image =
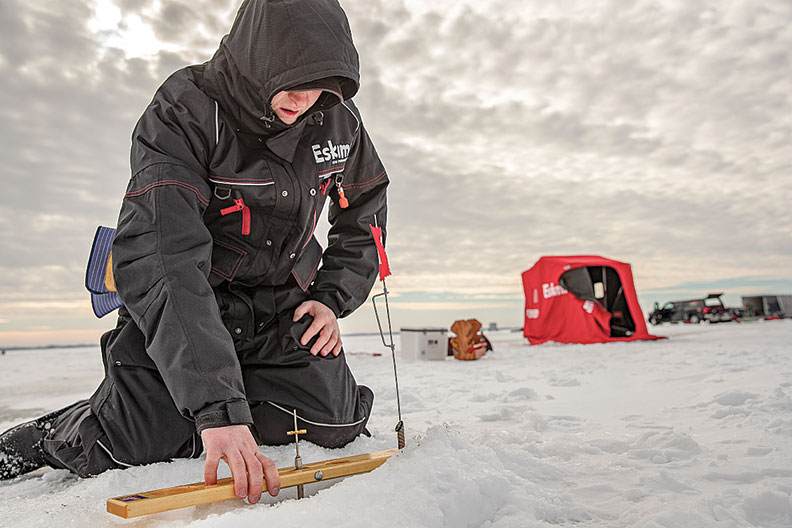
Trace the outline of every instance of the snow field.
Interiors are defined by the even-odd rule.
[[[202,460],[184,460],[110,472],[91,479],[78,479],[66,472],[44,469],[0,485],[0,526],[137,526],[144,527],[373,526],[522,527],[545,526],[668,528],[737,527],[789,528],[792,518],[792,320],[710,325],[666,325],[652,329],[670,340],[596,345],[526,345],[519,333],[501,331],[488,334],[496,349],[479,361],[399,361],[399,378],[408,447],[371,474],[306,486],[310,499],[297,502],[294,489],[283,490],[278,498],[265,497],[259,505],[248,506],[232,501],[125,521],[103,512],[107,497],[198,481],[202,479]],[[89,395],[102,375],[98,349],[10,352],[0,360],[0,427],[4,428]],[[327,450],[305,442],[300,450],[305,463],[395,447],[396,404],[390,355],[376,336],[352,336],[345,340],[349,363],[359,381],[375,390],[375,405],[369,428],[375,436],[359,439],[341,450]],[[261,448],[280,467],[293,464],[293,447]]]

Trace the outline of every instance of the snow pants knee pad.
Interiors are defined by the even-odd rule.
[[[297,428],[307,430],[307,434],[300,437],[319,446],[329,448],[340,448],[350,443],[361,434],[371,436],[366,427],[373,405],[373,393],[368,387],[358,386],[359,396],[358,411],[352,420],[345,422],[341,422],[308,415],[302,409],[296,409],[297,415]],[[251,408],[254,424],[256,439],[259,444],[270,445],[282,445],[292,443],[294,438],[286,433],[294,429],[294,414],[295,410],[277,402],[266,401],[253,404]]]
[[[106,371],[106,376],[96,393],[90,398],[91,409],[108,440],[107,450],[120,465],[138,465],[169,460],[173,458],[195,457],[201,453],[201,447],[193,422],[183,417],[176,407],[155,365],[145,351],[145,337],[133,322],[120,320],[117,327],[103,336],[101,341]]]
[[[117,327],[103,335],[100,342],[105,370],[105,378],[90,399],[81,401],[59,412],[43,442],[43,449],[48,463],[53,467],[67,469],[84,477],[98,474],[107,470],[164,461],[174,458],[198,457],[203,447],[192,423],[178,412],[166,387],[154,364],[145,352],[145,340],[141,332],[128,318],[120,317]]]
[[[314,441],[310,434],[311,422],[315,423],[315,444],[336,447],[347,444],[363,431],[372,407],[373,395],[370,389],[358,385],[348,366],[343,349],[338,356],[331,354],[324,356],[310,354],[311,343],[303,345],[299,341],[313,320],[308,315],[294,322],[291,313],[284,313],[272,325],[259,334],[244,353],[242,367],[247,397],[252,402],[254,419],[262,442],[275,445],[291,442],[285,432],[294,429],[292,411],[297,408],[300,423],[304,421],[309,433],[307,440]],[[270,402],[265,406],[259,402]]]

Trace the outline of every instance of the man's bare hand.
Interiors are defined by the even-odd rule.
[[[201,435],[206,451],[206,459],[204,471],[204,479],[207,485],[213,485],[217,483],[217,473],[219,461],[223,459],[230,468],[233,476],[235,495],[241,499],[248,498],[250,503],[255,505],[259,500],[262,492],[264,479],[266,479],[267,489],[272,496],[277,496],[279,492],[280,482],[279,474],[275,465],[272,461],[260,453],[255,441],[247,425],[233,425],[224,427],[210,428],[203,430]]]
[[[313,316],[313,321],[301,338],[300,343],[305,346],[315,335],[319,336],[314,344],[310,349],[310,353],[314,355],[321,354],[323,357],[332,352],[334,356],[338,356],[341,351],[342,343],[340,335],[340,331],[337,320],[332,310],[323,304],[317,301],[310,300],[302,303],[295,311],[293,321],[297,321],[307,314]]]

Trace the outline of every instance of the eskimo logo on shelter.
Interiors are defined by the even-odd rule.
[[[312,145],[312,150],[316,163],[319,164],[331,161],[338,163],[345,162],[348,157],[350,150],[350,145],[346,144],[334,145],[331,139],[327,141],[327,146],[323,146],[322,144],[316,144]]]
[[[552,282],[542,284],[543,298],[547,299],[553,297],[563,295],[569,293],[566,289],[559,285],[556,285]]]

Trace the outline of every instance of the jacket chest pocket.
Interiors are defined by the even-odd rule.
[[[250,177],[235,175],[231,177],[213,175],[208,178],[213,191],[213,195],[204,217],[207,224],[214,233],[226,233],[233,236],[253,237],[260,232],[261,225],[265,223],[276,206],[277,198],[276,183],[267,163],[261,160],[255,171],[244,171],[256,174]]]
[[[254,254],[266,253],[270,249],[266,243],[268,226],[277,202],[277,186],[268,163],[264,160],[260,160],[240,173],[228,172],[210,175],[209,180],[212,191],[210,203],[204,214],[204,222],[211,232],[214,242],[212,254],[210,283],[214,286],[225,281],[232,281],[240,273],[249,267]]]

